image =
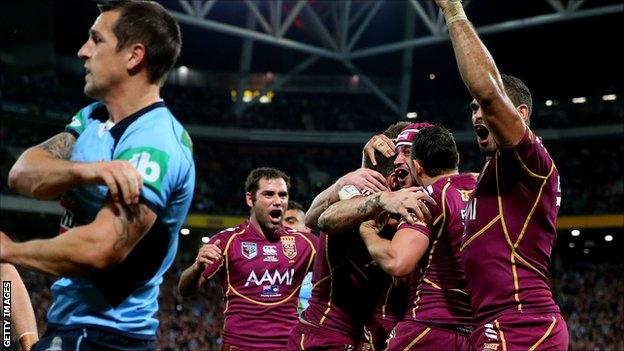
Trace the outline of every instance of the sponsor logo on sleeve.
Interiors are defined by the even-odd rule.
[[[284,255],[288,258],[292,260],[296,257],[297,253],[296,241],[294,236],[283,236],[279,239],[281,240],[282,250]]]
[[[71,121],[67,126],[67,128],[70,128],[74,130],[80,134],[84,131],[85,127],[84,114],[83,114],[84,109],[78,112],[75,116],[73,116]]]
[[[162,189],[162,184],[168,168],[168,164],[170,156],[166,152],[150,147],[139,147],[135,148],[132,148],[121,151],[115,159],[126,160],[130,162],[137,170],[141,175],[146,185],[148,185],[160,192]]]
[[[253,242],[242,242],[241,245],[241,251],[243,256],[248,259],[251,259],[257,256],[258,251],[257,250],[257,244]]]

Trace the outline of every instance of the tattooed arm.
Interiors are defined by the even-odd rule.
[[[38,240],[33,240],[21,243],[12,242],[4,233],[0,232],[0,262],[6,262],[29,269],[55,276],[80,276],[85,275],[94,270],[104,269],[113,266],[122,262],[155,222],[157,216],[150,208],[143,204],[127,206],[109,199],[91,224],[76,227],[62,235],[50,239]]]
[[[15,163],[9,173],[9,187],[20,194],[40,199],[48,199],[58,197],[76,186],[87,183],[107,185],[114,200],[123,202],[127,204],[138,204],[139,194],[143,183],[140,174],[126,161],[117,160],[108,162],[86,163],[78,163],[69,161],[76,138],[68,132],[63,132],[46,141],[25,151]]]
[[[423,201],[429,202],[435,205],[435,201],[426,193],[419,188],[413,187],[393,192],[385,191],[366,197],[354,198],[337,202],[330,206],[320,217],[318,221],[320,230],[329,235],[334,234],[343,233],[353,229],[359,228],[360,223],[378,215],[383,211],[400,215],[405,218],[408,222],[413,223],[413,217],[423,220],[431,216],[429,210]]]

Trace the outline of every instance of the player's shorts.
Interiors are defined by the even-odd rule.
[[[491,321],[477,327],[470,337],[471,343],[476,351],[527,350],[568,350],[569,338],[566,322],[559,313],[551,313],[533,314],[526,313],[522,314],[505,314]]]
[[[351,351],[355,350],[355,342],[352,338],[336,333],[320,329],[314,326],[310,326],[299,322],[293,330],[287,344],[287,351],[301,351],[305,350],[324,351]]]
[[[364,327],[363,335],[361,338],[357,349],[360,351],[381,351],[386,349],[386,344],[391,332],[400,320],[400,318],[393,319],[387,318],[376,317]]]
[[[32,346],[31,351],[95,351],[114,350],[137,351],[151,351],[157,349],[155,338],[146,340],[133,338],[117,333],[111,331],[91,328],[59,329],[48,327],[45,333],[39,341]]]
[[[470,329],[462,327],[445,327],[408,320],[399,322],[392,332],[387,347],[387,351],[404,350],[472,350],[469,340]]]
[[[221,347],[221,351],[265,351],[268,349],[264,348],[253,348],[248,346],[244,346],[236,345],[224,342]],[[283,347],[279,348],[283,350]]]

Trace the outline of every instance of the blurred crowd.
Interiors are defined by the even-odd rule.
[[[234,114],[233,94],[228,87],[218,90],[169,84],[163,87],[161,94],[168,106],[182,123],[224,127],[267,129],[334,131],[347,130],[379,132],[398,118],[375,96],[370,94],[294,93],[275,93],[270,103],[251,104],[241,115]],[[0,70],[0,99],[3,103],[22,105],[32,114],[54,119],[66,118],[76,112],[76,108],[86,105],[90,101],[83,93],[83,76],[53,73],[21,75]],[[589,96],[584,104],[573,104],[570,97],[562,97],[558,100],[550,100],[548,105],[539,97],[535,97],[532,121],[534,128],[562,128],[624,123],[624,104],[621,98],[611,101],[602,101],[602,96]],[[448,97],[440,97],[439,101],[415,101],[415,108],[421,118],[443,124],[453,130],[467,130],[471,129],[469,102],[462,97],[455,101]]]

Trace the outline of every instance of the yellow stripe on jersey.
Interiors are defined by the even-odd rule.
[[[499,335],[502,343],[502,351],[507,351],[507,349],[506,340],[503,332],[500,326],[500,324],[496,319],[495,323],[496,327],[499,331]]]
[[[528,226],[530,220],[541,199],[544,187],[546,186],[548,179],[552,175],[555,168],[553,164],[549,173],[547,177],[543,181],[535,201],[527,217],[516,242],[514,244],[514,248],[517,248]]]
[[[534,271],[539,274],[546,279],[547,279],[546,275],[533,266],[526,260],[516,251],[514,251],[514,255],[518,260],[521,263]]]
[[[441,196],[442,202],[441,206],[442,210],[441,216],[443,220],[437,233],[430,250],[427,265],[424,270],[422,274],[421,281],[417,288],[416,295],[416,299],[414,302],[415,306],[412,310],[412,316],[415,320],[416,316],[416,310],[419,308],[418,303],[420,299],[420,295],[421,287],[423,283],[426,279],[426,275],[429,268],[431,264],[436,245],[444,229],[446,220],[446,194],[448,187],[452,184],[448,181],[443,188]]]
[[[464,242],[460,248],[460,252],[474,240],[486,231],[499,220],[501,216],[500,217],[500,213],[481,229],[476,233],[469,238],[466,242]]]
[[[412,347],[426,335],[432,329],[428,327],[420,334],[402,350],[405,351],[409,351],[411,347]]]
[[[529,348],[529,351],[533,351],[549,336],[553,329],[556,323],[556,318],[553,316],[551,316],[552,320],[552,322],[545,333],[534,345]]]
[[[330,291],[329,298],[327,304],[327,309],[323,312],[323,316],[321,318],[318,325],[322,325],[326,319],[326,317],[329,313],[331,310],[332,301],[333,293],[333,287],[334,283],[333,276],[333,271],[329,257],[329,250],[328,246],[329,240],[329,236],[326,236],[325,245],[325,255],[328,266],[330,281]]]

